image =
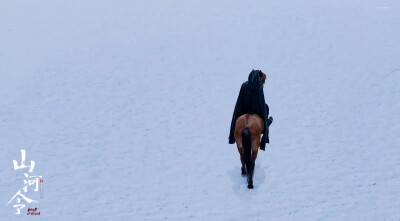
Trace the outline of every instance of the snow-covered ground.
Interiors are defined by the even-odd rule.
[[[0,200],[0,220],[246,220],[400,220],[400,2],[392,0],[313,1],[299,0],[273,1],[182,1],[74,0],[64,1],[42,0],[1,0],[0,5]],[[270,130],[270,142],[265,152],[260,151],[256,164],[253,190],[246,189],[246,179],[240,175],[240,160],[235,145],[228,145],[229,125],[239,90],[252,68],[264,70],[268,76],[264,91],[274,121]],[[21,159],[20,149],[27,149],[27,164],[33,159],[36,163],[34,174],[44,177],[44,199],[39,199],[39,193],[29,191],[26,195],[41,202],[26,205],[19,217],[11,204],[5,205],[23,185],[23,170],[14,171],[12,161]],[[34,217],[25,215],[27,208],[37,207],[42,215]]]

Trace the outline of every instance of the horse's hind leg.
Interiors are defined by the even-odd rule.
[[[260,145],[260,137],[258,136],[259,137],[255,137],[255,139],[252,139],[252,154],[253,160],[255,163],[258,153],[258,148]]]
[[[237,142],[237,145],[238,151],[240,155],[241,165],[242,165],[241,170],[241,174],[244,175],[246,174],[245,165],[245,163],[243,157],[243,149],[241,143],[241,138],[239,138]]]
[[[242,166],[241,169],[241,173],[242,175],[246,175],[245,164],[243,157],[243,156],[242,154],[240,158]]]
[[[252,165],[248,175],[248,188],[251,189],[253,188],[253,178],[255,166],[255,161],[257,157],[259,144],[260,144],[260,137],[258,136],[254,136],[255,138],[251,140],[251,155]]]

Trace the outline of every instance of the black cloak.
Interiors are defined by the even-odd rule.
[[[241,87],[239,95],[236,103],[235,108],[233,115],[230,129],[229,142],[231,144],[235,143],[234,134],[236,122],[237,118],[244,114],[256,114],[261,117],[264,122],[264,126],[265,128],[263,132],[263,136],[266,143],[269,143],[267,117],[268,119],[269,110],[268,105],[266,105],[262,86],[260,80],[259,74],[259,70],[252,70],[248,77],[248,81],[244,82]]]

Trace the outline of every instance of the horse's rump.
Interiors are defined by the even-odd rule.
[[[256,136],[260,137],[261,134],[264,129],[264,124],[262,119],[256,114],[245,114],[241,116],[236,120],[235,131],[235,139],[237,143],[237,144],[241,144],[241,140],[242,130],[246,127],[248,127],[252,136]],[[239,138],[240,142],[237,142]]]

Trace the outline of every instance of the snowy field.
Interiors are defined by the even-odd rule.
[[[200,220],[400,220],[400,2],[384,0],[320,1],[293,0],[279,1],[183,1],[73,0],[65,1],[43,0],[0,0],[0,208],[1,220],[88,220]],[[236,146],[228,144],[230,122],[240,86],[253,68],[262,70],[268,75],[264,91],[274,121],[270,129],[270,143],[265,152],[260,151],[256,164],[253,190],[247,189],[246,180],[240,174],[240,161]],[[13,171],[13,160],[21,161],[20,149],[27,149],[26,161],[34,160],[36,164],[33,174],[44,176],[43,199],[39,199],[39,193],[31,190],[26,195],[40,202],[27,204],[20,215],[15,215],[16,209],[8,202],[23,185],[23,170]],[[28,217],[25,210],[38,207],[41,215]]]

